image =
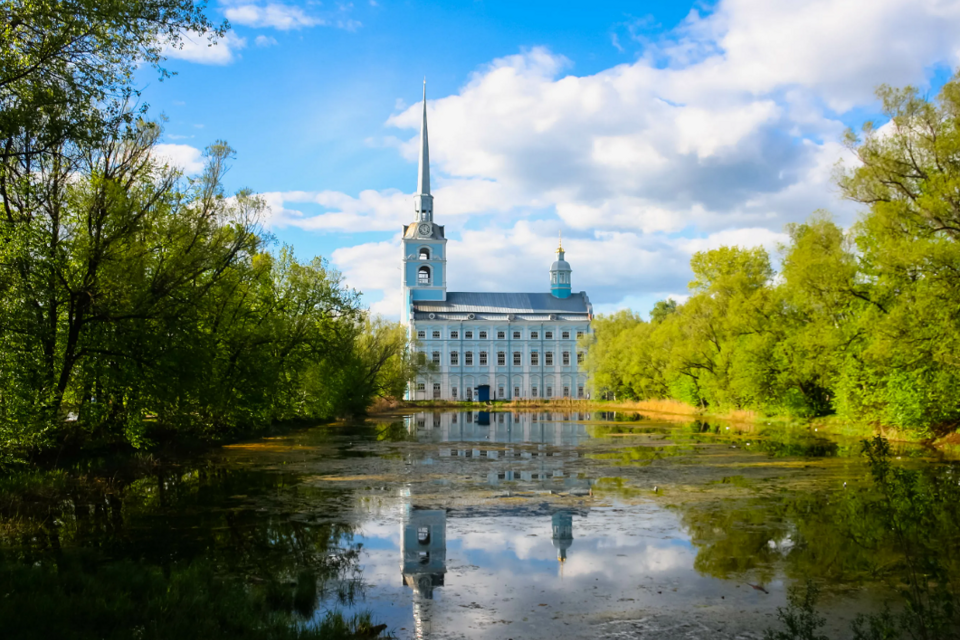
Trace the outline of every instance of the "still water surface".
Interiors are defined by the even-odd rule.
[[[40,555],[67,546],[96,548],[113,558],[130,557],[161,564],[203,558],[228,574],[251,580],[292,577],[304,566],[320,567],[323,586],[317,618],[327,609],[369,611],[398,638],[761,638],[792,583],[812,578],[828,586],[825,610],[833,628],[842,628],[856,612],[875,610],[886,594],[873,582],[882,551],[857,548],[842,528],[842,494],[868,481],[857,442],[808,432],[766,433],[763,427],[652,419],[634,414],[437,412],[373,419],[358,424],[320,427],[224,448],[202,458],[173,464],[147,460],[134,472],[90,483],[37,516],[43,535],[11,536],[9,526],[3,545],[20,544],[24,553]],[[932,459],[930,451],[905,445],[896,451],[903,458]]]

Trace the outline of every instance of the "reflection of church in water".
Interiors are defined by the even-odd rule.
[[[418,598],[432,599],[434,587],[443,586],[446,569],[446,512],[442,510],[432,510],[418,509],[406,504],[401,533],[402,567],[402,577],[405,585],[411,587]]]
[[[444,586],[446,570],[446,511],[442,509],[419,509],[407,503],[404,508],[401,532],[401,572],[403,584],[411,588],[413,593],[413,614],[416,638],[425,638],[432,630],[429,600],[434,600],[434,588]],[[562,568],[567,559],[568,551],[573,543],[573,514],[565,509],[552,513],[552,544],[557,550],[557,558]]]
[[[401,568],[403,584],[412,588],[416,599],[433,599],[434,588],[443,586],[446,572],[446,511],[441,509],[435,510],[413,508],[408,503],[405,507],[401,531],[401,549],[402,557]],[[551,518],[552,530],[552,544],[557,550],[557,560],[562,563],[567,559],[567,552],[573,544],[573,513],[566,510],[560,510],[553,513]]]
[[[465,464],[464,472],[475,471],[491,485],[509,482],[548,484],[550,488],[575,494],[589,494],[591,481],[568,468],[583,455],[574,447],[590,437],[579,413],[527,412],[523,413],[467,411],[463,412],[421,413],[406,417],[406,428],[419,442],[437,442],[439,462]]]

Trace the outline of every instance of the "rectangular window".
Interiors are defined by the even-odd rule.
[[[551,386],[547,386],[546,389],[546,397],[548,398],[552,398],[553,394],[553,389]]]
[[[514,398],[519,398],[520,396],[520,388],[517,386],[515,386],[513,392]]]
[[[486,366],[487,364],[487,352],[483,351],[482,350],[479,354],[479,362],[480,366]]]
[[[499,386],[498,389],[498,397],[502,399],[503,398],[505,397],[505,390],[503,386]]]
[[[457,366],[459,363],[459,355],[457,351],[451,351],[450,354],[450,364],[453,366]]]
[[[582,364],[584,361],[584,356],[583,352],[578,352],[577,355],[577,364]]]
[[[487,339],[487,331],[480,331],[479,334],[479,339],[483,340]]]
[[[505,366],[505,352],[501,351],[497,353],[497,365],[500,366]]]
[[[521,352],[514,352],[513,355],[513,362],[514,366],[521,366],[522,364],[521,356]]]
[[[440,383],[434,383],[433,386],[433,398],[438,400],[441,396],[441,387]]]
[[[502,340],[505,339],[505,332],[503,331],[498,331],[497,334],[497,338],[498,340]]]
[[[416,387],[417,391],[425,391],[425,383],[417,383]]]
[[[422,330],[418,330],[420,331],[417,331],[417,338],[420,339],[425,339],[426,333],[426,332]]]
[[[440,339],[441,335],[441,332],[438,330],[434,330],[432,333],[432,338],[435,339]]]
[[[513,338],[514,340],[518,340],[521,339],[521,332],[519,331],[514,331],[513,334]]]
[[[454,413],[451,418],[451,423],[453,424],[457,424],[458,422],[458,414]],[[454,398],[456,398],[456,394],[454,394]]]
[[[584,396],[584,387],[580,384],[577,388],[577,397],[579,398],[583,398]]]
[[[552,340],[553,338],[553,333],[552,331],[548,331],[546,332],[545,333],[545,339]]]
[[[459,339],[459,331],[457,330],[451,330],[450,335],[451,339]]]
[[[576,334],[577,339],[579,339],[583,337],[584,333],[583,331],[577,331]]]
[[[473,364],[473,353],[471,352],[466,352],[465,355],[465,365],[468,366],[472,366]]]
[[[562,354],[562,365],[565,366],[569,366],[570,364],[570,353],[566,351],[565,350]]]
[[[531,387],[531,397],[533,398],[537,398],[538,396],[538,389],[536,386],[532,386],[534,387]],[[534,416],[534,420],[536,420],[536,416]]]
[[[467,340],[473,339],[473,332],[471,331],[465,331],[465,339],[469,339]]]
[[[539,354],[536,352],[532,352],[530,355],[530,364],[533,366],[538,366],[539,364]]]
[[[451,391],[452,397],[455,401],[457,399],[458,393],[458,388],[456,387],[452,387]],[[454,414],[453,418],[453,422],[456,422],[456,415]]]
[[[570,338],[570,332],[568,331],[563,331],[561,335],[561,338],[565,340]]]
[[[546,352],[545,355],[545,365],[548,366],[553,366],[554,362],[553,361],[553,353],[551,352]]]
[[[538,339],[539,335],[540,334],[536,331],[531,331],[531,339],[535,339],[534,340]]]
[[[570,390],[568,386],[564,386],[563,389],[563,396],[564,398],[568,398],[569,396]]]
[[[467,412],[466,415],[466,422],[468,423],[472,423],[473,421],[473,416],[472,412]],[[468,399],[472,399],[472,390],[471,388],[467,388],[467,393]]]
[[[439,351],[436,351],[432,352],[432,360],[433,364],[440,365],[441,359],[440,353]]]

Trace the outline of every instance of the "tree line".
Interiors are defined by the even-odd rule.
[[[801,224],[788,224],[777,270],[764,248],[723,247],[694,254],[689,298],[681,304],[671,300],[658,302],[647,321],[629,310],[595,319],[588,346],[587,364],[595,394],[605,397],[642,399],[672,398],[715,411],[738,409],[801,417],[836,415],[848,420],[897,428],[922,436],[953,432],[960,420],[960,230],[960,79],[953,77],[932,100],[911,87],[878,89],[887,122],[879,127],[868,121],[859,135],[848,131],[844,142],[857,161],[837,167],[835,179],[842,196],[865,206],[856,223],[844,230],[822,211]]]
[[[226,194],[222,179],[235,152],[222,140],[206,148],[204,172],[193,178],[159,160],[155,151],[163,129],[140,102],[134,81],[137,67],[152,66],[164,78],[171,76],[162,67],[164,47],[179,47],[186,33],[215,42],[229,26],[212,24],[192,0],[4,0],[0,5],[0,321],[0,464],[10,463],[51,447],[91,442],[142,445],[162,431],[214,437],[291,418],[324,418],[363,411],[377,395],[400,395],[413,369],[402,327],[371,316],[360,307],[359,294],[345,286],[340,275],[323,260],[299,261],[289,246],[279,246],[262,225],[266,205],[249,190]]]

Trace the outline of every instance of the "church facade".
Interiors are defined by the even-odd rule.
[[[424,94],[417,194],[414,198],[415,220],[402,228],[402,319],[412,343],[433,366],[410,385],[407,399],[467,400],[479,401],[524,399],[587,398],[587,382],[582,351],[577,340],[590,331],[593,310],[586,292],[572,292],[571,269],[561,245],[549,270],[549,286],[543,292],[517,293],[447,292],[448,263],[447,244],[443,226],[435,223],[430,183],[426,99]]]

